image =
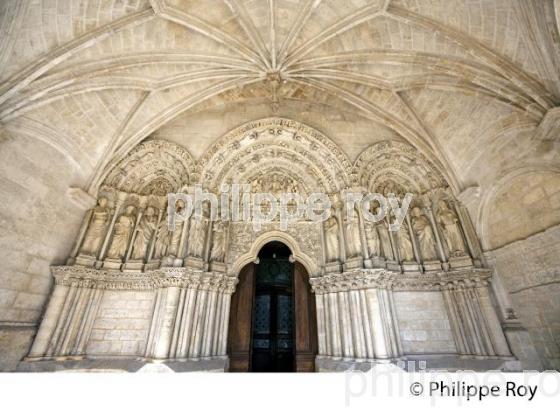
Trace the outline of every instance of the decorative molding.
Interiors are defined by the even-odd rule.
[[[226,293],[234,293],[237,278],[220,273],[212,272],[203,272],[181,267],[175,268],[161,268],[153,271],[141,272],[126,272],[99,270],[75,265],[73,266],[51,266],[51,272],[54,276],[56,285],[84,288],[90,288],[114,290],[150,290],[160,288],[173,287],[219,291]]]
[[[310,279],[313,291],[318,294],[373,288],[386,289],[397,291],[440,291],[444,289],[470,288],[472,287],[487,286],[491,279],[492,274],[490,270],[484,269],[470,269],[457,271],[416,274],[393,272],[383,269],[361,269],[353,271],[332,274]]]

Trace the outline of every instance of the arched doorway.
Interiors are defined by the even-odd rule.
[[[317,339],[315,301],[310,289],[308,273],[301,263],[290,261],[291,250],[281,242],[274,241],[266,244],[259,252],[259,264],[250,263],[241,270],[236,291],[232,297],[228,341],[228,353],[230,360],[230,371],[235,372],[309,372],[314,371],[314,361],[317,350]]]

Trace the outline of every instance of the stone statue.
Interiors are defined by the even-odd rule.
[[[146,258],[149,250],[149,246],[157,225],[157,217],[155,214],[155,210],[152,206],[147,207],[144,215],[138,225],[137,231],[133,247],[132,259],[137,260]]]
[[[403,222],[396,233],[397,240],[402,261],[407,262],[411,262],[415,260],[413,248],[410,236],[408,230],[408,228],[404,219]]]
[[[175,222],[174,230],[169,232],[167,225],[167,220],[161,229],[162,234],[165,230],[165,235],[166,239],[169,239],[169,254],[175,256],[179,256],[179,248],[184,225],[186,222],[182,219],[177,218]],[[185,208],[185,204],[183,200],[178,200],[175,204],[175,211],[176,215],[182,214]],[[163,256],[163,254],[160,255]]]
[[[113,231],[113,236],[110,247],[107,254],[108,258],[115,259],[122,259],[125,255],[130,237],[132,233],[132,229],[134,228],[134,217],[133,213],[135,209],[134,206],[126,206],[125,212],[118,218]]]
[[[450,209],[446,201],[440,199],[439,204],[439,209],[437,213],[437,222],[441,225],[443,234],[445,238],[450,254],[454,256],[460,256],[464,255],[466,251],[459,223],[459,219],[454,211]]]
[[[334,216],[330,216],[325,222],[324,228],[326,248],[326,256],[327,262],[333,262],[339,260],[339,242],[338,238],[339,232],[338,222]]]
[[[383,252],[383,256],[388,260],[396,260],[394,255],[390,237],[389,236],[388,224],[384,221],[378,221],[377,224],[380,243],[380,246]]]
[[[368,251],[370,257],[380,256],[380,241],[378,233],[375,225],[371,223],[365,223],[365,233]]]
[[[182,224],[176,223],[175,228],[179,230],[178,234],[176,231],[170,232],[168,228],[168,224],[167,217],[164,217],[160,222],[157,230],[154,254],[154,259],[160,259],[165,256],[169,254],[175,255],[171,251],[167,251],[170,250],[170,236],[176,234],[176,232],[180,239]]]
[[[104,196],[98,199],[98,204],[92,211],[89,225],[81,249],[81,254],[92,256],[96,256],[102,242],[109,219],[110,215],[110,210],[108,207],[108,200]]]
[[[370,234],[366,228],[366,238],[369,234],[373,239],[377,238],[378,243],[371,248],[369,237],[368,240],[368,246],[370,257],[374,255],[380,255],[381,251],[383,257],[388,260],[395,260],[392,247],[391,241],[389,236],[388,225],[385,219],[383,219],[371,224],[371,230]],[[378,215],[380,204],[375,201],[371,203],[370,213],[373,215]],[[377,253],[372,253],[372,251],[377,251]]]
[[[430,225],[428,218],[424,215],[419,207],[414,207],[412,210],[412,214],[411,223],[413,231],[418,239],[420,247],[420,252],[424,260],[436,260],[437,256],[435,248],[436,244],[433,231]]]
[[[223,262],[225,257],[226,225],[224,221],[218,220],[213,223],[213,241],[210,258],[211,261]]]
[[[352,215],[347,218],[346,225],[346,231],[347,253],[348,251],[347,257],[350,258],[358,256],[361,254],[361,242],[359,225],[359,221],[357,212],[354,208],[352,211]]]
[[[201,258],[203,257],[204,248],[205,242],[208,223],[208,218],[206,210],[204,210],[201,216],[192,216],[191,221],[189,236],[189,256]]]

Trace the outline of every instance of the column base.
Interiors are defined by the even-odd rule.
[[[339,273],[342,272],[342,267],[340,263],[341,262],[336,261],[334,262],[330,262],[325,265],[325,274],[335,273]]]
[[[201,258],[189,256],[185,261],[185,266],[200,270],[206,270],[206,264]]]
[[[441,271],[442,269],[442,265],[440,261],[430,260],[432,261],[424,261],[423,265],[424,269],[426,272],[430,272]]]
[[[227,271],[227,265],[224,263],[223,262],[211,261],[209,266],[209,270],[213,272],[226,273]]]
[[[103,261],[103,265],[101,266],[105,269],[110,270],[120,270],[122,264],[122,260],[120,259],[114,259],[108,258]]]
[[[451,268],[456,269],[464,268],[473,266],[473,262],[471,258],[468,256],[454,256],[449,259],[449,263],[451,267]]]
[[[344,270],[347,271],[355,269],[360,269],[364,267],[364,265],[363,258],[359,257],[355,257],[355,258],[348,259],[344,264]]]
[[[94,267],[97,261],[96,257],[88,255],[79,254],[75,259],[74,263],[70,263],[70,261],[69,260],[68,265],[72,265],[74,264],[83,266],[88,267]]]
[[[143,270],[144,265],[144,261],[142,260],[128,260],[123,266],[123,271],[127,271],[140,272]]]

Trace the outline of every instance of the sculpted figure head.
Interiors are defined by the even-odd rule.
[[[414,217],[418,217],[422,215],[422,210],[418,207],[414,207],[411,212]]]
[[[135,209],[135,207],[131,205],[127,206],[125,210],[125,213],[127,216],[131,216],[133,213]]]
[[[108,203],[108,199],[105,197],[100,197],[98,200],[98,205],[103,208],[105,208],[106,207]]]
[[[146,213],[145,211],[146,216],[150,217],[155,215],[155,209],[152,207],[150,206],[146,208]]]
[[[175,202],[175,209],[177,213],[180,213],[185,208],[185,204],[183,200],[180,199]]]
[[[448,210],[449,208],[447,202],[442,199],[441,199],[438,204],[440,209],[443,210]]]

